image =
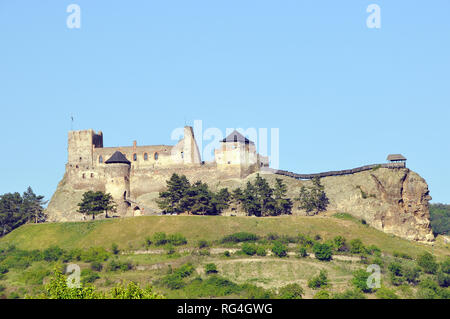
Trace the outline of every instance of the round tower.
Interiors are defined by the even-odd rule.
[[[122,216],[126,214],[128,206],[129,206],[126,200],[130,197],[130,172],[131,162],[127,160],[124,154],[118,151],[117,151],[104,163],[106,164],[105,173],[106,182],[105,187],[105,192],[111,194],[113,198],[117,205],[117,213]]]

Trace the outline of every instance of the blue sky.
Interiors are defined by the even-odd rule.
[[[25,190],[28,185],[49,199],[63,175],[67,156],[67,133],[71,126],[70,115],[74,116],[74,128],[103,130],[105,146],[131,145],[134,139],[140,144],[174,144],[170,137],[173,129],[202,119],[204,128],[278,128],[280,136],[280,168],[303,173],[353,168],[361,165],[384,162],[388,153],[403,153],[408,159],[407,165],[427,180],[433,201],[450,203],[449,137],[450,93],[450,2],[446,0],[420,1],[334,1],[266,0],[101,1],[12,1],[0,0],[0,149],[0,193]],[[81,29],[70,29],[66,27],[67,5],[77,3],[81,9]],[[381,29],[370,29],[366,26],[367,6],[373,3],[381,7]]]

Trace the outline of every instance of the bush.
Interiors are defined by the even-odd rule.
[[[173,245],[172,244],[168,244],[165,248],[166,252],[167,255],[171,255],[175,253],[176,251]]]
[[[81,281],[84,285],[88,283],[92,283],[96,281],[96,280],[100,278],[100,275],[90,269],[85,269],[81,271]]]
[[[317,244],[314,244],[313,249],[315,256],[316,259],[323,261],[327,261],[331,260],[332,256],[332,250],[331,246],[325,243],[323,244],[319,243],[315,243]]]
[[[413,284],[417,284],[419,278],[420,272],[420,268],[416,267],[403,267],[402,272],[402,274],[404,278],[408,283]]]
[[[204,240],[199,240],[197,243],[197,247],[200,249],[204,248],[208,248],[209,246],[209,245],[208,241]]]
[[[308,253],[307,255],[307,251],[305,247],[299,247],[297,251],[297,257],[302,258],[307,257]]]
[[[313,299],[330,299],[331,297],[329,292],[325,290],[321,290],[317,292],[313,297]]]
[[[96,261],[99,262],[103,262],[107,260],[110,256],[110,253],[107,251],[102,247],[92,247],[87,250],[82,252],[81,256],[81,260],[85,261],[86,262],[92,262]]]
[[[213,263],[210,263],[205,265],[205,273],[208,274],[214,274],[218,272],[217,270],[217,266]]]
[[[302,294],[303,296],[304,292],[300,285],[296,283],[292,283],[294,284],[289,284],[279,289],[278,296],[281,299],[302,299]]]
[[[269,233],[266,238],[268,239],[266,240],[273,241],[274,241],[278,239],[279,237],[279,235],[275,233]]]
[[[174,270],[163,278],[162,281],[164,285],[173,290],[182,288],[184,285],[183,278],[185,278],[189,276],[193,273],[195,269],[193,265],[189,263],[187,263],[178,268]]]
[[[163,245],[167,243],[167,237],[165,233],[161,232],[158,232],[153,235],[153,243],[158,246],[159,246]]]
[[[178,246],[187,244],[187,239],[181,234],[177,233],[168,236],[167,241],[168,242],[173,245]]]
[[[210,250],[208,249],[200,249],[198,253],[199,253],[200,256],[210,256]]]
[[[365,295],[358,289],[349,289],[341,293],[336,293],[333,297],[333,299],[366,299]]]
[[[360,270],[356,270],[353,274],[353,278],[351,282],[355,287],[356,288],[364,292],[370,292],[373,290],[367,285],[367,281],[370,275],[370,273],[369,273],[363,269],[358,269]]]
[[[258,236],[256,234],[244,232],[240,232],[229,235],[228,235],[222,238],[221,242],[223,243],[227,243],[230,242],[235,243],[249,241],[256,241],[258,240]]]
[[[394,251],[393,254],[394,257],[405,259],[412,260],[413,258],[409,255],[408,254],[396,251]]]
[[[278,241],[275,241],[272,247],[272,251],[274,254],[275,255],[281,258],[282,257],[286,257],[287,255],[287,248],[285,245]]]
[[[425,278],[425,279],[421,281],[419,285],[419,289],[417,291],[417,298],[422,299],[446,299],[450,298],[450,296],[447,289],[440,288],[437,283],[429,278]]]
[[[265,248],[262,246],[258,246],[256,250],[256,254],[259,256],[266,256],[267,253]]]
[[[374,245],[371,245],[366,248],[366,251],[371,255],[381,256],[381,249]]]
[[[299,234],[298,234],[297,238],[297,242],[302,246],[308,247],[312,247],[314,244],[314,240],[308,236],[307,235]]]
[[[231,255],[229,251],[227,250],[228,251],[224,251],[224,256],[226,257],[230,257]]]
[[[350,252],[354,254],[363,254],[367,251],[366,250],[361,240],[359,239],[355,239],[350,241]]]
[[[244,243],[242,246],[242,250],[246,255],[250,255],[251,256],[256,254],[256,245],[248,243]]]
[[[345,237],[341,236],[335,236],[333,240],[333,246],[336,251],[347,251],[348,249],[346,242],[346,241]]]
[[[111,252],[115,255],[119,254],[120,251],[117,244],[116,243],[112,243],[111,248]]]
[[[91,261],[91,269],[98,272],[102,270],[103,266],[102,263],[101,263],[97,261],[93,261],[92,263]]]
[[[126,271],[132,269],[133,265],[131,262],[127,261],[120,261],[117,259],[113,259],[108,263],[107,268],[107,270],[110,271],[119,271],[117,270]]]
[[[9,271],[7,267],[5,265],[1,265],[0,263],[0,274],[4,274],[8,272]]]
[[[424,253],[418,257],[417,264],[422,268],[424,272],[431,274],[435,274],[439,266],[435,259],[435,257],[431,254],[427,252]]]
[[[450,285],[450,274],[446,273],[442,271],[438,271],[437,275],[437,279],[438,283],[441,287],[449,287]]]
[[[51,246],[43,251],[42,254],[44,260],[47,261],[56,261],[63,256],[64,251],[59,247],[57,246]]]
[[[151,246],[152,242],[152,241],[151,237],[147,236],[145,239],[144,244],[144,246],[148,247]]]
[[[375,294],[378,299],[397,299],[399,298],[395,293],[394,291],[385,287],[380,287],[382,288],[377,289]]]
[[[311,289],[316,289],[320,288],[327,287],[329,283],[327,276],[327,274],[325,270],[320,270],[320,271],[319,275],[313,277],[309,280],[308,281],[308,287],[313,288]]]

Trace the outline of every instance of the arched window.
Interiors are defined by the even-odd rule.
[[[103,163],[103,158],[101,154],[99,157],[99,163]]]
[[[159,153],[155,152],[154,157],[155,160],[158,160],[158,154]]]
[[[181,158],[184,158],[184,152],[181,152]]]
[[[148,153],[144,153],[144,160],[147,161],[148,159]]]
[[[234,142],[237,142],[237,135],[234,135]]]
[[[133,161],[137,161],[137,155],[135,152],[133,155]]]

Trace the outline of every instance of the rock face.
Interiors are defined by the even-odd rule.
[[[430,225],[430,219],[428,203],[431,198],[429,194],[428,186],[424,179],[414,172],[407,169],[391,169],[382,168],[374,170],[345,176],[323,178],[322,183],[330,200],[329,209],[349,213],[364,220],[374,228],[411,240],[426,242],[434,240]]]
[[[434,240],[430,225],[428,202],[430,198],[427,182],[416,173],[406,168],[398,169],[380,168],[350,175],[326,177],[321,179],[321,183],[325,186],[325,191],[330,201],[328,210],[348,213],[360,219],[365,220],[367,224],[381,231],[414,241],[427,242]],[[64,178],[60,183],[49,204],[47,211],[50,221],[74,221],[81,220],[80,214],[76,212],[78,203],[81,199],[83,192],[90,189],[74,189]],[[230,190],[239,187],[244,187],[248,180],[254,179],[255,173],[243,179],[237,178],[229,178],[223,175],[217,175],[214,170],[204,170],[193,169],[177,172],[181,174],[186,174],[191,183],[198,180],[208,183],[214,189],[226,187]],[[171,173],[161,171],[145,177],[145,192],[136,192],[136,200],[144,210],[143,214],[158,210],[155,200],[159,192],[165,188],[165,181],[170,177]],[[310,185],[312,181],[301,181],[289,177],[268,173],[261,173],[272,186],[277,178],[281,178],[288,186],[288,197],[296,198],[302,185]],[[295,208],[299,205],[294,205],[293,214],[305,214],[305,212]],[[96,190],[94,184],[92,190]]]

